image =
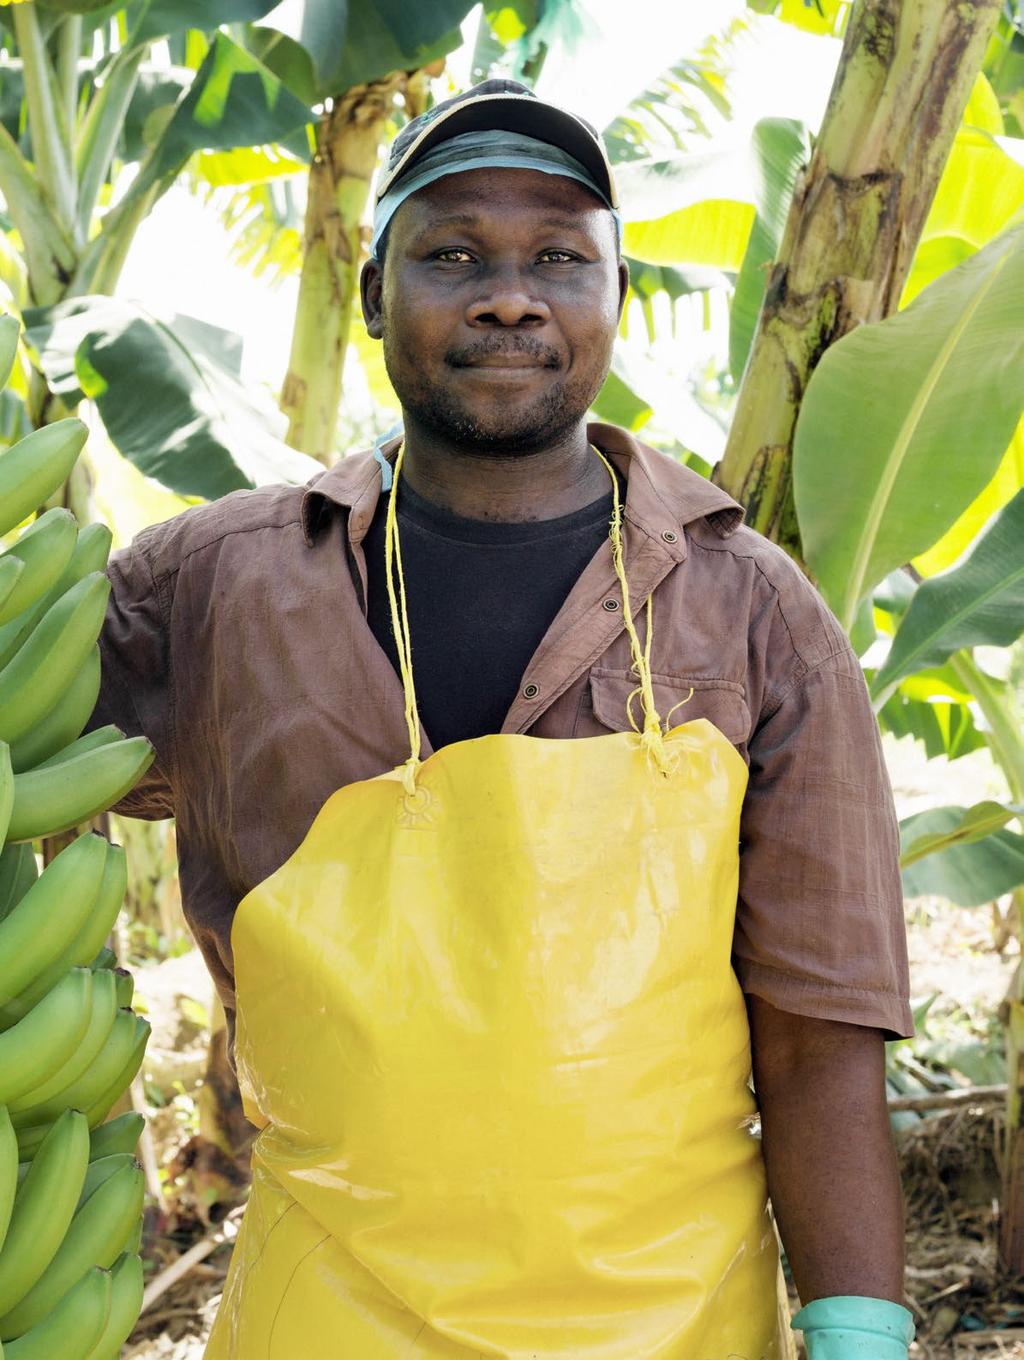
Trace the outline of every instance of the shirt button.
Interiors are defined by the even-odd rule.
[[[612,612],[618,609],[619,605],[618,601],[613,598],[608,598],[603,601],[602,607],[607,611]]]
[[[667,530],[662,533],[663,540],[669,543],[674,543],[677,541],[678,537],[677,533],[672,530]]]
[[[527,699],[535,699],[539,693],[539,688],[537,684],[531,682],[525,685],[522,691],[523,697]]]

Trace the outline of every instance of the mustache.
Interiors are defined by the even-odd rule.
[[[482,339],[471,344],[451,349],[445,354],[445,362],[454,367],[471,366],[482,359],[497,356],[525,355],[535,360],[544,367],[555,368],[561,367],[562,357],[556,348],[544,344],[534,337],[520,335],[506,337],[496,336],[492,339]]]

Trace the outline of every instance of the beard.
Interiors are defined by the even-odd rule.
[[[603,384],[608,364],[598,373],[561,378],[531,401],[502,402],[499,398],[484,412],[477,403],[474,410],[461,400],[452,385],[430,382],[411,359],[404,364],[387,328],[383,340],[385,366],[406,417],[432,436],[466,453],[481,456],[506,456],[533,453],[558,443],[580,425]],[[560,366],[560,355],[525,335],[493,338],[446,353],[444,362],[456,370],[472,363],[480,356],[501,353],[530,354],[552,369]]]

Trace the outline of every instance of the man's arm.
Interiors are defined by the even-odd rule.
[[[755,1085],[761,1113],[763,1149],[772,1204],[802,1304],[836,1295],[868,1296],[900,1303],[903,1297],[904,1233],[902,1192],[886,1103],[883,1035],[879,1029],[783,1012],[755,995],[747,995]]]

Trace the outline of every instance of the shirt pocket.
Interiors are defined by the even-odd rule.
[[[663,728],[667,719],[671,728],[699,718],[708,719],[746,757],[751,724],[744,688],[740,683],[724,679],[660,673],[652,673],[652,685],[656,705]],[[638,682],[632,672],[596,667],[590,671],[589,682],[582,698],[574,736],[581,737],[631,730],[627,707],[630,693],[637,688]],[[631,711],[638,729],[643,727],[642,697],[638,692],[632,699]]]

